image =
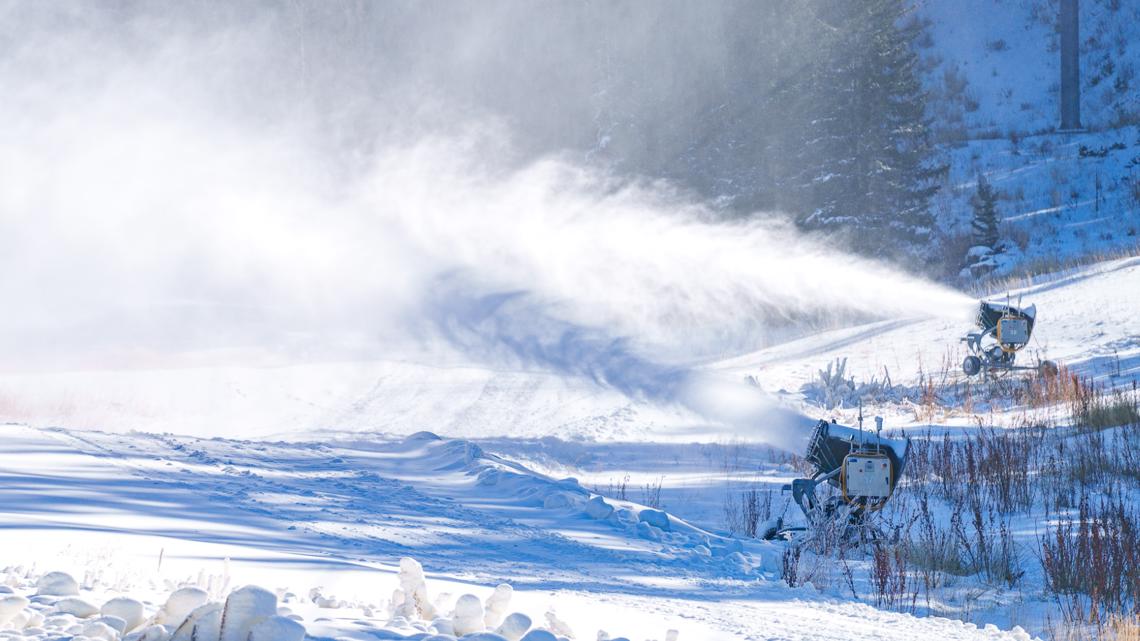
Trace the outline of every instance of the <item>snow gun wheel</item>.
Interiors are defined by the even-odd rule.
[[[970,355],[965,358],[962,366],[964,373],[968,376],[975,376],[981,372],[982,362],[980,358],[974,355]]]

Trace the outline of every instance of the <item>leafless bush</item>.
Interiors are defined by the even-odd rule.
[[[1081,498],[1076,516],[1070,515],[1062,516],[1055,527],[1041,538],[1041,559],[1047,591],[1054,596],[1067,620],[1106,623],[1115,615],[1140,613],[1140,522],[1133,508],[1125,506],[1122,500],[1095,502],[1086,495]]]
[[[784,549],[782,565],[782,578],[789,587],[795,587],[799,585],[799,566],[801,555],[801,549],[797,546],[790,546]]]
[[[772,490],[761,491],[756,486],[741,492],[729,491],[725,503],[725,520],[730,531],[735,534],[756,538],[760,525],[772,517]]]
[[[913,611],[917,600],[917,589],[909,582],[910,572],[908,562],[907,547],[903,545],[890,545],[879,543],[873,547],[870,569],[871,581],[875,591],[876,602],[878,606],[892,609]]]
[[[657,479],[642,486],[643,504],[652,508],[660,508],[662,505],[662,496],[663,476],[659,476]]]

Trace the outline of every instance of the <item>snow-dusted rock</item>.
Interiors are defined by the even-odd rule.
[[[59,613],[72,615],[80,619],[90,618],[100,613],[98,608],[92,604],[78,597],[66,597],[55,602],[54,607],[55,611]]]
[[[509,641],[518,641],[532,627],[532,621],[530,617],[524,614],[515,612],[509,615],[498,628],[496,632],[504,637]]]
[[[264,619],[252,627],[248,636],[248,641],[303,641],[306,632],[302,625],[288,618],[274,615]]]
[[[647,523],[663,531],[670,531],[670,524],[668,514],[662,510],[647,508],[641,510],[638,514],[639,521]]]
[[[456,603],[454,616],[452,620],[455,634],[460,637],[477,632],[481,632],[485,629],[483,605],[476,595],[466,594],[460,597]]]
[[[219,641],[247,641],[253,627],[268,617],[276,616],[276,595],[258,586],[245,586],[230,593],[225,603],[220,630]]]
[[[37,582],[36,587],[36,594],[50,596],[77,596],[79,593],[79,586],[75,579],[68,574],[63,572],[49,572],[41,577]]]
[[[142,603],[134,599],[119,596],[108,601],[99,609],[104,616],[114,616],[120,618],[125,624],[124,632],[129,632],[140,626],[145,621],[145,611]]]
[[[209,597],[206,591],[196,587],[183,587],[173,592],[167,599],[162,608],[156,616],[155,621],[157,623],[175,628],[179,627],[189,614],[209,601]]]
[[[596,495],[588,501],[585,506],[585,512],[591,519],[602,520],[607,518],[612,514],[614,510],[613,506],[606,502],[604,498],[600,495]]]
[[[484,605],[484,622],[487,629],[493,629],[499,626],[507,612],[513,592],[513,588],[508,584],[499,584]]]

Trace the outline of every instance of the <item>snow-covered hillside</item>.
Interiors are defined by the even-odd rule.
[[[931,117],[943,140],[942,149],[949,168],[948,182],[934,204],[940,225],[952,235],[968,233],[977,178],[983,174],[997,189],[1005,250],[995,261],[997,274],[1049,271],[1069,261],[1099,254],[1134,253],[1140,241],[1140,133],[1135,126],[1140,115],[1136,71],[1140,64],[1140,47],[1136,47],[1140,10],[1135,4],[1113,0],[1081,1],[1081,50],[1082,122],[1087,132],[1056,134],[1059,117],[1059,45],[1055,26],[1058,2],[1045,0],[970,0],[962,2],[916,1],[917,14],[926,24],[928,36],[919,43]]]

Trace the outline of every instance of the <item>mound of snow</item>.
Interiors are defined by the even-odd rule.
[[[256,586],[245,586],[231,593],[226,600],[221,621],[219,641],[248,641],[252,628],[268,618],[276,616],[277,605],[275,594]]]
[[[613,506],[606,502],[604,498],[600,495],[596,495],[586,502],[585,513],[591,518],[597,520],[602,520],[608,518],[614,511]]]
[[[476,595],[466,594],[460,597],[455,607],[454,617],[452,621],[455,634],[460,637],[485,630],[483,605]]]
[[[77,596],[79,593],[79,586],[75,579],[68,574],[63,572],[49,572],[41,577],[36,585],[36,595],[45,596],[59,596],[63,597],[72,596]]]
[[[532,623],[531,618],[521,613],[516,612],[509,615],[498,628],[496,632],[505,638],[509,641],[517,641],[530,630]]]
[[[196,609],[204,605],[210,600],[206,591],[193,586],[181,588],[173,592],[167,599],[164,605],[155,617],[155,623],[177,628]]]
[[[513,594],[513,588],[508,584],[499,584],[484,605],[484,623],[487,629],[493,629],[499,626],[507,612],[511,598]]]
[[[131,631],[140,626],[145,621],[145,612],[143,604],[136,600],[126,597],[117,597],[107,601],[99,610],[105,616],[113,616],[123,620],[124,626],[120,633]]]
[[[417,561],[409,557],[405,557],[400,560],[399,582],[404,601],[397,613],[409,620],[415,619],[432,620],[435,616],[435,609],[428,596],[422,565]]]
[[[670,524],[668,514],[662,510],[647,508],[641,510],[638,514],[638,519],[641,521],[664,531],[670,531]]]
[[[99,614],[100,610],[92,604],[78,597],[66,597],[55,602],[54,607],[55,611],[62,614],[69,614],[81,619],[89,618]]]

